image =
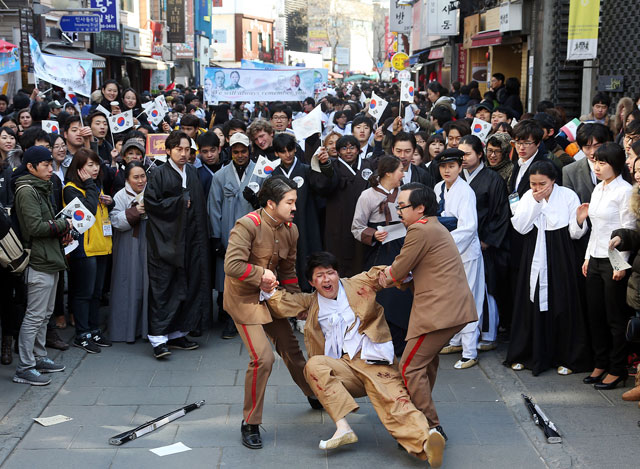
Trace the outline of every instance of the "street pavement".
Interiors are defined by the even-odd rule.
[[[202,346],[194,351],[175,351],[167,361],[154,360],[149,343],[117,344],[94,356],[73,348],[64,352],[53,351],[51,356],[67,366],[66,372],[52,374],[53,382],[44,388],[11,383],[15,366],[0,366],[0,462],[3,468],[179,468],[384,468],[415,468],[427,465],[402,451],[380,423],[367,398],[360,399],[361,410],[347,417],[359,438],[359,443],[328,452],[318,449],[318,440],[330,437],[336,427],[325,412],[311,409],[278,356],[267,387],[262,434],[265,448],[253,451],[242,446],[240,438],[244,378],[248,357],[240,339],[220,340],[220,329],[213,329],[198,340]],[[581,383],[585,375],[559,376],[553,370],[534,378],[528,370],[516,373],[502,365],[506,348],[503,343],[496,351],[480,353],[480,365],[467,370],[453,370],[457,355],[442,356],[434,395],[442,424],[448,436],[443,468],[637,468],[640,411],[635,403],[621,401],[622,388],[604,393]],[[109,437],[202,398],[207,404],[156,431],[120,447],[108,445]],[[540,429],[533,425],[520,393],[531,395],[556,425],[563,437],[563,444],[548,445]],[[193,450],[160,458],[148,450],[180,442]],[[46,428],[36,423],[31,418],[60,415],[70,416],[73,420]],[[72,334],[71,327],[61,332],[67,340]]]

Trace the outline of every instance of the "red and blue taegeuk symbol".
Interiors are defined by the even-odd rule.
[[[52,125],[50,131],[51,129],[51,133],[58,134],[59,134],[59,130],[58,126],[54,125]]]
[[[117,120],[117,125],[121,127],[125,125],[126,121],[127,120],[123,117],[119,117]]]
[[[85,215],[83,211],[81,210],[76,210],[73,214],[73,218],[77,221],[81,221],[84,219]]]
[[[370,103],[370,109],[374,109],[376,107],[377,103],[375,99],[372,99]]]
[[[156,117],[158,116],[158,111],[155,109],[151,111],[151,116],[155,118]]]
[[[409,94],[409,95],[413,96],[414,92],[414,90],[413,86],[410,86],[408,90]]]
[[[481,133],[483,128],[481,124],[475,124],[473,128],[473,132],[476,133]]]
[[[274,170],[274,168],[268,165],[267,164],[264,168],[265,175],[266,174],[271,174]]]

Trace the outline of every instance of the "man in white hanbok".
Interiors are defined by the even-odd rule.
[[[485,278],[481,247],[478,235],[478,229],[475,193],[466,181],[460,177],[464,153],[460,150],[451,148],[441,152],[435,160],[443,180],[434,186],[439,205],[439,216],[451,219],[444,225],[452,227],[451,234],[460,253],[469,286],[475,302],[479,320],[468,324],[452,338],[448,346],[444,347],[440,353],[454,353],[462,351],[462,358],[455,363],[454,368],[459,369],[469,368],[477,364],[477,347],[480,334],[479,324],[482,324],[483,305],[485,289]]]

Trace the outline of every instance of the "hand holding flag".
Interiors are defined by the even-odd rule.
[[[372,94],[369,106],[368,113],[378,122],[388,104],[388,102],[378,96],[372,90]]]
[[[72,220],[73,227],[81,234],[87,231],[95,222],[95,216],[84,206],[80,200],[76,197],[60,212]]]
[[[319,104],[308,114],[301,118],[297,119],[292,122],[292,127],[297,140],[303,140],[314,134],[322,132],[322,114],[321,107]]]
[[[263,155],[261,155],[256,163],[253,175],[256,175],[261,178],[266,178],[270,176],[275,168],[281,163],[280,159],[271,162],[268,158]]]

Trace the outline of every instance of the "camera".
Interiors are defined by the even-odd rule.
[[[81,234],[81,233],[77,231],[75,227],[72,226],[69,231],[69,233],[74,240],[78,240],[80,238]],[[71,219],[71,217],[63,213],[60,213],[57,218],[60,219]]]

